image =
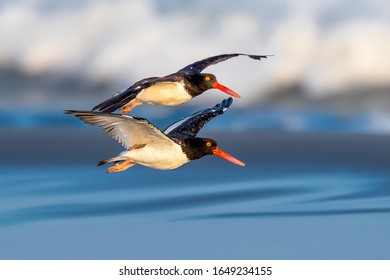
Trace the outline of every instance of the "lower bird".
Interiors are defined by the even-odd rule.
[[[162,131],[145,119],[132,116],[85,111],[71,110],[66,111],[65,113],[74,115],[87,124],[100,126],[108,134],[124,146],[126,150],[115,157],[100,161],[98,166],[108,163],[115,163],[107,169],[107,173],[123,171],[137,164],[156,169],[166,170],[175,169],[192,160],[198,159],[207,155],[214,155],[219,156],[231,162],[240,166],[244,166],[245,164],[227,153],[221,150],[214,139],[197,137],[198,131],[209,121],[215,117],[221,115],[233,102],[233,98],[228,98],[211,108],[208,108],[197,112],[188,117],[174,123]]]

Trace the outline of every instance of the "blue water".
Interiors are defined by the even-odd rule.
[[[195,161],[174,171],[158,171],[138,166],[117,174],[106,174],[103,168],[98,168],[90,161],[70,163],[43,163],[19,165],[1,165],[0,182],[0,259],[386,259],[390,258],[390,175],[388,166],[357,163],[353,160],[337,159],[330,163],[322,160],[306,163],[300,159],[280,162],[264,161],[255,153],[249,158],[244,154],[247,166],[243,168],[235,166],[218,158],[210,157]]]
[[[389,125],[390,115],[384,112],[382,113],[375,111],[365,111],[346,114],[330,108],[326,109],[291,109],[272,107],[252,109],[247,108],[226,114],[221,118],[213,120],[212,130],[223,130],[227,129],[231,130],[240,131],[254,129],[260,129],[264,131],[303,131],[326,132],[357,133],[368,133],[389,134],[390,130]],[[0,111],[0,129],[9,128],[29,129],[34,128],[54,128],[85,127],[85,125],[75,118],[71,118],[63,114],[64,109],[57,108],[54,110],[40,109],[32,110],[25,109],[16,114],[12,109]],[[137,109],[136,116],[143,116],[148,115],[150,120],[157,126],[162,129],[182,118],[188,116],[188,112],[196,111],[197,109],[190,106],[184,106],[174,111],[170,111],[158,108],[153,111],[149,107]]]

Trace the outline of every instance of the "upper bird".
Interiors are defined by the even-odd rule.
[[[99,112],[82,111],[72,110],[66,111],[67,114],[72,114],[88,124],[99,126],[112,137],[124,146],[127,149],[117,156],[109,159],[100,161],[97,166],[113,161],[114,165],[108,168],[106,172],[118,172],[123,171],[136,164],[144,165],[151,168],[164,170],[175,169],[192,160],[198,159],[206,155],[217,155],[237,165],[244,166],[245,164],[220,149],[215,140],[207,138],[200,138],[196,136],[202,127],[209,121],[215,117],[221,115],[232,103],[233,99],[229,98],[211,108],[205,109],[197,112],[188,117],[174,123],[162,131],[145,119],[126,115],[110,114]]]
[[[247,54],[235,53],[233,54],[224,54],[211,57],[195,62],[181,69],[175,73],[162,77],[153,77],[144,79],[137,82],[125,90],[116,94],[107,100],[95,106],[92,110],[98,110],[102,112],[109,113],[113,112],[119,109],[121,114],[125,114],[129,112],[135,107],[145,103],[166,106],[175,106],[184,103],[201,94],[208,89],[215,88],[235,97],[240,97],[236,92],[218,83],[214,74],[200,73],[207,67],[237,56],[247,56],[253,59],[262,60],[260,59],[269,57],[265,55],[253,55]]]

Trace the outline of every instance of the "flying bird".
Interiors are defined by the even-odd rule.
[[[206,155],[214,155],[219,156],[231,162],[240,166],[244,166],[245,164],[227,153],[221,150],[214,139],[196,137],[201,128],[208,122],[215,117],[221,115],[232,104],[233,100],[231,97],[212,107],[197,112],[188,117],[174,123],[162,131],[145,119],[127,115],[111,114],[96,112],[72,110],[65,111],[65,113],[74,115],[87,124],[99,126],[112,137],[124,146],[126,150],[121,153],[117,156],[109,159],[100,161],[98,166],[108,163],[115,163],[107,169],[107,173],[123,171],[137,164],[156,169],[166,170],[175,169],[192,160],[198,159]]]
[[[240,96],[232,90],[218,83],[215,75],[206,73],[200,73],[207,67],[237,56],[247,56],[253,59],[260,60],[269,56],[265,55],[253,55],[247,54],[236,53],[232,54],[224,54],[211,57],[195,62],[181,69],[175,73],[162,77],[152,77],[141,80],[132,85],[125,90],[116,94],[107,100],[95,106],[92,110],[96,110],[107,113],[113,112],[119,109],[121,114],[127,114],[135,107],[145,103],[164,106],[175,106],[184,103],[208,90],[213,88],[218,89],[232,96],[239,98]]]

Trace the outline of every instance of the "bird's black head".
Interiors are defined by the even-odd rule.
[[[203,85],[208,89],[214,88],[213,84],[217,82],[216,76],[212,74],[204,73],[200,73],[200,75],[203,80]]]
[[[183,149],[187,156],[190,160],[198,159],[206,155],[210,155],[213,154],[213,149],[217,148],[217,144],[215,140],[206,138],[189,138],[184,141],[184,144]]]
[[[207,155],[216,155],[221,157],[237,165],[244,166],[245,164],[232,156],[221,150],[218,146],[215,140],[207,138],[200,138],[188,138],[184,140],[182,147],[184,152],[187,156],[189,160],[195,160]]]
[[[190,75],[188,78],[188,83],[186,85],[189,90],[192,94],[194,96],[200,95],[201,94],[205,91],[213,88],[218,89],[226,93],[235,97],[240,98],[240,97],[237,93],[230,89],[218,83],[218,82],[215,75],[207,73],[197,73]]]
[[[217,81],[215,75],[212,74],[194,73],[187,77],[188,83],[186,85],[189,89],[191,93],[195,96],[202,94],[205,91],[209,89],[213,88],[213,84]]]

